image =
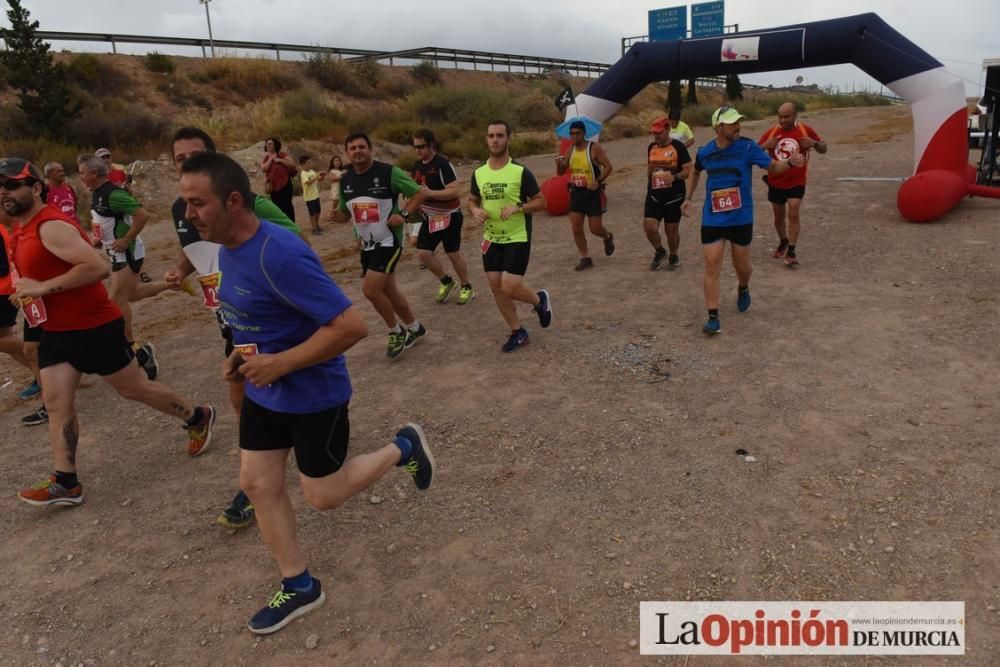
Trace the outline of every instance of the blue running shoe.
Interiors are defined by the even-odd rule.
[[[305,592],[283,588],[275,593],[269,603],[255,614],[248,623],[248,629],[255,634],[270,634],[278,631],[295,619],[321,606],[325,601],[325,594],[322,590],[320,581],[312,577],[312,589]]]
[[[721,321],[717,318],[710,318],[703,327],[703,332],[706,334],[717,334],[721,332]]]
[[[502,352],[507,353],[513,352],[520,347],[526,345],[530,342],[527,330],[523,326],[519,330],[512,332],[507,341],[502,347]]]
[[[552,317],[552,311],[550,295],[546,290],[542,290],[536,293],[539,298],[539,304],[533,307],[534,312],[538,315],[540,326],[545,329],[550,325]]]
[[[736,305],[739,312],[746,312],[749,308],[751,304],[751,296],[748,288],[747,290],[739,291]]]
[[[407,439],[411,444],[411,453],[406,463],[402,465],[403,470],[412,475],[415,484],[419,490],[426,490],[431,486],[434,470],[434,460],[425,435],[421,427],[415,423],[408,423],[397,432],[396,436]]]
[[[18,393],[18,399],[27,400],[37,397],[41,394],[41,388],[37,381],[33,381],[30,385],[27,386]]]

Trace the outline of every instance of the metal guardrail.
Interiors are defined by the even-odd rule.
[[[471,64],[474,70],[483,67],[495,71],[499,68],[511,72],[518,70],[528,73],[542,73],[556,71],[583,76],[597,76],[608,70],[611,65],[605,63],[515,54],[434,47],[423,47],[399,51],[385,51],[313,45],[210,39],[193,37],[174,37],[109,33],[90,33],[40,30],[35,33],[41,39],[48,41],[110,43],[113,53],[118,53],[118,44],[136,44],[182,46],[200,48],[204,57],[208,57],[208,49],[213,45],[221,49],[273,51],[280,61],[282,52],[288,53],[325,54],[340,56],[348,60],[361,60],[365,59],[386,60],[391,64],[396,60],[429,60],[437,64],[441,62],[453,63],[457,69],[460,64]]]

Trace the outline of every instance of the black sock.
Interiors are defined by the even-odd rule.
[[[718,310],[717,308],[715,309],[708,309],[709,319],[712,320],[718,319]]]
[[[440,279],[440,282],[445,285],[452,284],[453,280],[450,275],[445,275],[444,277]]]
[[[203,409],[200,407],[194,407],[193,414],[191,418],[185,422],[185,426],[190,428],[200,423],[203,418]]]
[[[674,254],[669,255],[669,259],[671,262],[675,262],[679,260],[679,256]]]
[[[662,246],[655,249],[655,254],[657,257],[661,257],[665,255],[666,251]]]
[[[741,286],[743,285],[737,287],[740,294],[747,292],[749,288],[747,284],[747,286]]]
[[[794,256],[795,252],[795,245],[793,244],[789,244],[787,248],[787,253],[790,255]]]
[[[62,472],[57,470],[55,471],[56,483],[66,489],[71,489],[78,484],[77,472]]]
[[[779,247],[783,247],[783,248],[788,246],[788,239],[785,237],[779,239]]]

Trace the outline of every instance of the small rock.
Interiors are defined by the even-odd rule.
[[[609,560],[613,560],[617,558],[619,556],[613,552],[609,552],[605,554],[605,558]]]
[[[123,507],[127,507],[131,505],[132,501],[131,499],[126,499],[126,500],[122,502],[121,506]]]
[[[628,643],[629,648],[636,648],[638,645],[638,641],[635,639],[631,639]]]
[[[893,553],[894,551],[894,547],[890,546],[886,546],[883,550],[887,553]]]
[[[395,552],[397,548],[395,543],[393,543],[389,545],[388,546],[386,550],[388,554],[389,552],[390,554]]]
[[[428,647],[428,651],[430,651],[432,652],[436,650],[436,645],[432,644]]]
[[[757,460],[754,456],[750,455],[746,455],[744,458],[744,461],[749,462],[756,462]]]
[[[626,581],[626,582],[623,583],[623,587],[625,590],[629,590],[632,588],[632,584],[631,583]]]
[[[305,644],[306,648],[310,650],[315,649],[318,645],[320,639],[318,634],[312,634],[307,637]]]
[[[486,651],[487,653],[491,653],[495,651],[495,646],[491,644],[486,647]]]
[[[382,503],[384,499],[382,497],[373,494],[370,498],[370,503],[376,505]]]

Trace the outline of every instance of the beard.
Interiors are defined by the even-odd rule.
[[[5,213],[10,216],[17,217],[31,209],[31,201],[25,202],[12,198],[3,202],[2,207]]]

